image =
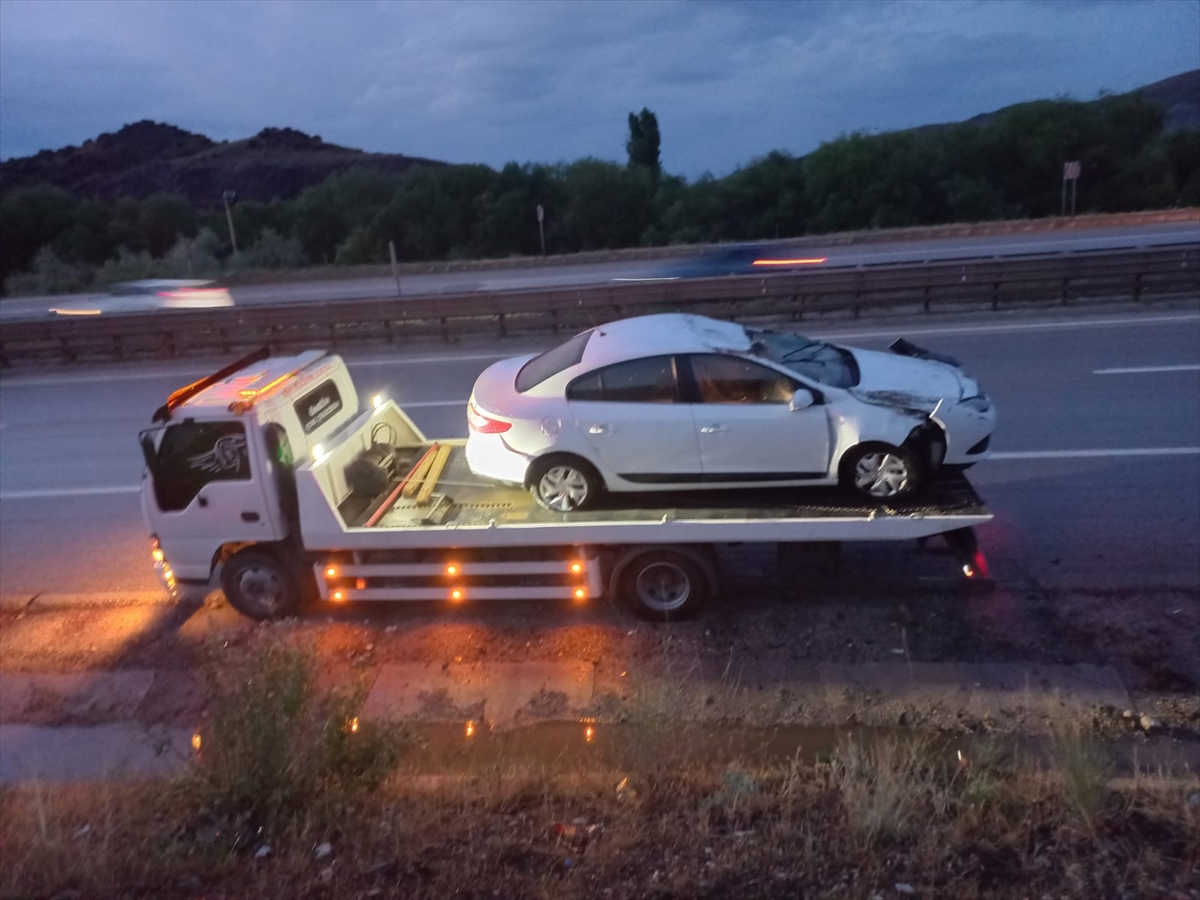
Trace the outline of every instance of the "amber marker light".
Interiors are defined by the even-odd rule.
[[[577,588],[574,592],[574,598],[577,600],[585,600],[587,597],[587,591],[583,588]]]
[[[577,574],[581,573],[583,570],[583,564],[579,562],[573,562],[570,566],[570,572]]]
[[[164,552],[160,549],[157,548],[152,550],[152,557],[155,562],[162,562],[164,559]]]
[[[586,725],[584,733],[585,737],[585,742],[589,743],[593,741],[595,736],[595,731],[594,726],[590,725]]]
[[[199,752],[202,745],[202,738],[199,731],[193,733],[191,740],[191,745],[195,752]]]
[[[452,563],[453,564],[448,564],[445,568],[445,574],[452,576],[458,574],[458,569],[457,565]]]
[[[459,589],[455,589],[450,592],[450,598],[455,601],[463,600],[463,592]]]
[[[345,727],[346,733],[357,733],[359,730],[359,720],[357,716],[351,718],[346,722]]]
[[[325,571],[326,578],[332,578],[336,577],[337,573],[337,569],[333,566],[328,566]]]
[[[467,721],[465,727],[465,737],[469,739],[475,735],[476,730],[476,726],[474,721]]]
[[[345,600],[345,596],[344,591],[338,590],[333,592],[332,599],[336,602],[340,602]]]
[[[828,258],[822,257],[820,258],[773,259],[762,259],[754,260],[752,266],[785,266],[808,265],[814,265],[826,262]]]

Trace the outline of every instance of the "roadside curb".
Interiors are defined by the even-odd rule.
[[[179,601],[165,592],[118,592],[12,594],[0,595],[0,610],[8,611],[105,607],[157,605],[172,605]]]

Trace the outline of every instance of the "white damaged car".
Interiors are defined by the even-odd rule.
[[[965,467],[986,458],[997,415],[992,402],[955,361],[897,340],[887,352],[862,350],[689,314],[655,314],[617,321],[588,330],[543,353],[502,360],[488,367],[477,379],[468,406],[467,464],[476,475],[528,488],[543,507],[562,512],[587,509],[604,493],[841,484],[878,503],[912,494],[941,466]]]

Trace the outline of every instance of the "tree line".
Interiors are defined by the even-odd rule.
[[[590,158],[555,165],[510,163],[498,170],[481,165],[416,168],[397,176],[363,168],[340,172],[289,200],[237,203],[230,209],[240,252],[233,253],[223,207],[199,208],[173,193],[105,201],[78,197],[48,184],[10,191],[0,201],[0,276],[9,294],[79,290],[139,277],[210,277],[239,270],[387,263],[391,241],[401,262],[536,255],[542,252],[535,208],[543,206],[545,249],[552,254],[641,246],[779,238],[846,230],[1058,215],[1062,166],[1068,159],[1082,162],[1078,212],[1111,212],[1200,205],[1200,131],[1163,132],[1164,109],[1133,94],[1087,101],[1053,100],[1016,105],[978,121],[879,134],[853,133],[828,142],[802,158],[775,150],[720,179],[706,174],[693,182],[661,171],[659,126],[651,110],[629,115],[626,165]]]

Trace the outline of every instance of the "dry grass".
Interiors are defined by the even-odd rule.
[[[391,898],[694,898],[897,897],[896,884],[909,884],[919,898],[1146,897],[1200,896],[1200,811],[1186,801],[1200,784],[1178,785],[1149,774],[1118,791],[1080,741],[1061,739],[1051,770],[1020,769],[981,745],[964,761],[933,741],[844,742],[828,759],[749,759],[739,747],[705,744],[703,729],[680,723],[670,690],[640,699],[621,737],[596,752],[565,753],[537,763],[519,755],[442,752],[433,768],[395,734],[345,730],[357,695],[317,690],[307,656],[255,648],[255,657],[225,663],[213,685],[215,704],[197,766],[183,779],[123,786],[25,786],[0,792],[0,897],[9,898]]]

